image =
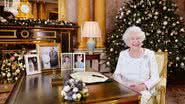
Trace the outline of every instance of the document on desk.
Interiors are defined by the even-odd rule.
[[[77,73],[73,73],[72,72],[71,77],[78,80],[81,80],[85,83],[91,83],[104,82],[108,80],[109,78],[102,74],[98,72],[75,72]]]

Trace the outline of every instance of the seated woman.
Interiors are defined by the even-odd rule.
[[[153,86],[158,83],[159,80],[158,67],[155,57],[154,51],[144,48],[142,48],[143,43],[142,43],[145,39],[145,35],[143,31],[139,27],[135,26],[132,26],[128,28],[123,35],[123,39],[126,44],[129,48],[123,51],[121,51],[119,57],[115,72],[114,72],[113,76],[115,80],[124,85],[142,94],[141,99],[141,104],[147,104],[147,102],[151,96],[151,95],[154,90],[153,91]]]

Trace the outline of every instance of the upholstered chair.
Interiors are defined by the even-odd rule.
[[[163,51],[165,52],[159,51],[155,53],[156,59],[158,66],[159,73],[160,79],[159,83],[154,86],[156,90],[156,91],[151,98],[148,103],[149,104],[166,104],[165,97],[166,97],[166,93],[167,79],[167,69],[168,55],[167,50]]]

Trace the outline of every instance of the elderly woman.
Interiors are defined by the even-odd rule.
[[[116,69],[113,75],[114,79],[120,83],[142,94],[141,99],[141,104],[146,104],[149,99],[150,98],[153,91],[153,86],[158,83],[159,79],[158,68],[156,61],[154,52],[151,50],[144,48],[142,48],[143,43],[141,43],[145,40],[145,36],[144,32],[138,27],[136,26],[132,26],[128,28],[123,35],[123,39],[126,44],[129,48],[123,51],[121,51],[119,57]]]

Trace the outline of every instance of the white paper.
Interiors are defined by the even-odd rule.
[[[72,72],[71,77],[78,80],[81,80],[85,83],[92,83],[101,82],[105,82],[108,78],[102,74],[98,72],[75,72],[77,73],[73,73]]]

